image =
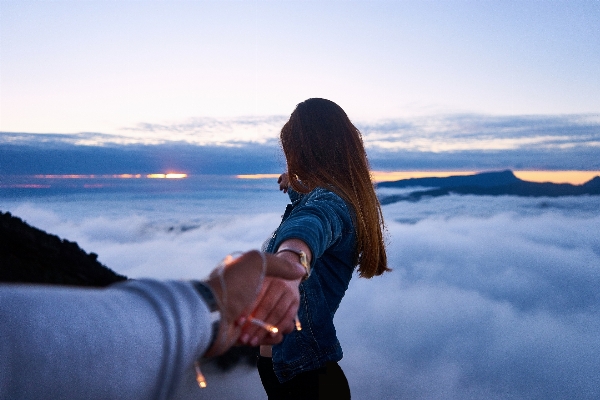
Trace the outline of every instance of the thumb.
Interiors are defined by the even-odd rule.
[[[281,278],[289,280],[296,280],[301,278],[306,275],[306,270],[300,265],[296,263],[292,263],[282,258],[276,256],[272,254],[264,254],[267,258],[267,265],[266,274],[267,276]]]

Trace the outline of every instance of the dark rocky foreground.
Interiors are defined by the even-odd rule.
[[[19,218],[7,213],[0,212],[0,282],[40,283],[64,285],[96,287],[103,287],[128,278],[118,274],[98,262],[96,253],[87,253],[79,247],[77,243],[60,238],[28,225]]]
[[[445,196],[450,194],[469,195],[481,195],[492,196],[509,195],[523,197],[553,197],[591,195],[600,195],[600,177],[596,177],[582,185],[543,183],[525,181],[516,177],[511,170],[506,171],[481,173],[467,176],[454,176],[443,178],[415,178],[389,182],[381,182],[376,186],[380,188],[421,188],[404,194],[381,196],[380,201],[382,205],[390,204],[402,201],[417,201],[423,198]]]
[[[105,287],[113,283],[127,280],[127,277],[116,273],[100,263],[95,253],[87,253],[79,247],[77,243],[69,241],[47,233],[29,225],[17,217],[0,211],[0,282],[11,283],[23,283],[96,287]],[[237,347],[211,361],[222,370],[227,370],[241,362],[255,364],[257,348]]]

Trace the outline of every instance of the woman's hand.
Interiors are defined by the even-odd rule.
[[[299,291],[298,286],[301,281],[301,277],[295,280],[286,280],[267,278],[258,299],[257,306],[251,317],[264,321],[275,320],[280,321],[277,326],[279,331],[278,335],[272,335],[264,329],[250,323],[246,323],[239,338],[239,344],[252,346],[263,345],[271,345],[279,343],[283,339],[283,335],[291,332],[295,326],[295,319],[299,304]],[[281,294],[289,292],[294,294],[291,296],[284,296]]]
[[[253,313],[253,317],[260,319],[266,318],[281,319],[281,326],[278,325],[280,332],[284,334],[290,333],[296,327],[295,322],[299,300],[299,285],[306,274],[306,269],[300,264],[298,255],[293,252],[285,251],[280,250],[288,248],[304,251],[307,256],[309,264],[312,256],[310,249],[304,242],[298,239],[290,239],[281,243],[278,249],[280,252],[276,253],[274,257],[297,268],[301,268],[305,271],[301,276],[295,279],[286,280],[276,279],[265,279],[265,284],[261,293],[258,297],[257,306]],[[270,345],[279,343],[281,339],[267,335],[266,331],[254,325],[246,323],[239,340],[240,344],[253,346],[260,345]],[[290,298],[284,298],[280,293],[292,292],[294,301],[290,302]],[[294,300],[298,297],[298,303]]]
[[[283,191],[283,193],[287,193],[289,185],[289,177],[287,172],[283,172],[278,179],[279,189],[281,191]]]
[[[305,273],[303,268],[284,259],[271,254],[264,254],[266,263],[265,279],[261,281],[263,270],[263,259],[259,251],[250,251],[227,264],[222,272],[223,283],[218,270],[213,271],[206,282],[210,287],[224,309],[221,309],[221,323],[218,336],[209,350],[205,353],[205,357],[212,357],[223,353],[238,341],[242,332],[242,327],[253,312],[252,316],[278,328],[279,332],[275,334],[269,333],[268,343],[279,343],[283,338],[282,333],[288,333],[292,330],[294,316],[297,311],[299,303],[298,283]],[[277,302],[266,302],[261,300],[267,292],[273,297],[277,297]],[[268,332],[261,328],[261,341]]]

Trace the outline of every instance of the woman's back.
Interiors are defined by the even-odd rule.
[[[280,189],[289,192],[292,205],[287,208],[280,225],[269,242],[266,250],[287,257],[299,256],[296,262],[309,259],[311,274],[299,285],[300,301],[298,316],[302,328],[287,335],[281,344],[268,349],[262,347],[259,362],[259,373],[270,399],[298,398],[303,399],[332,398],[350,398],[349,386],[343,372],[337,363],[343,355],[333,322],[334,315],[340,304],[356,267],[360,276],[370,278],[388,270],[383,235],[384,226],[380,206],[371,181],[367,158],[360,133],[337,104],[325,99],[310,99],[298,105],[281,131],[281,141],[287,164],[287,172],[280,177]]]

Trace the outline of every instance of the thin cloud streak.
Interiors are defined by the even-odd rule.
[[[587,115],[533,116],[440,115],[414,118],[366,122],[355,121],[362,133],[367,148],[384,152],[409,151],[438,153],[464,151],[488,151],[530,149],[566,149],[578,147],[600,147],[600,113]],[[99,133],[59,134],[32,134],[1,132],[0,143],[11,144],[61,143],[82,146],[130,145],[155,145],[175,143],[204,146],[240,147],[246,144],[277,146],[279,131],[288,118],[284,116],[267,116],[263,117],[215,118],[196,118],[181,123],[165,124],[141,123],[135,126],[122,128],[120,135]]]
[[[141,123],[134,127],[126,127],[121,129],[124,134],[133,136],[144,142],[149,139],[161,143],[169,141],[177,141],[191,144],[204,145],[236,146],[242,143],[251,143],[268,144],[277,139],[279,131],[287,119],[283,116],[267,116],[260,117],[220,118],[195,118],[183,123],[169,124],[161,124]]]
[[[370,124],[360,124],[367,146],[385,151],[394,151],[401,150],[440,153],[440,152],[513,150],[525,148],[550,149],[583,146],[597,146],[600,142],[600,115],[591,114],[585,115],[550,116],[505,116],[463,115],[431,116],[406,120],[392,120]]]

